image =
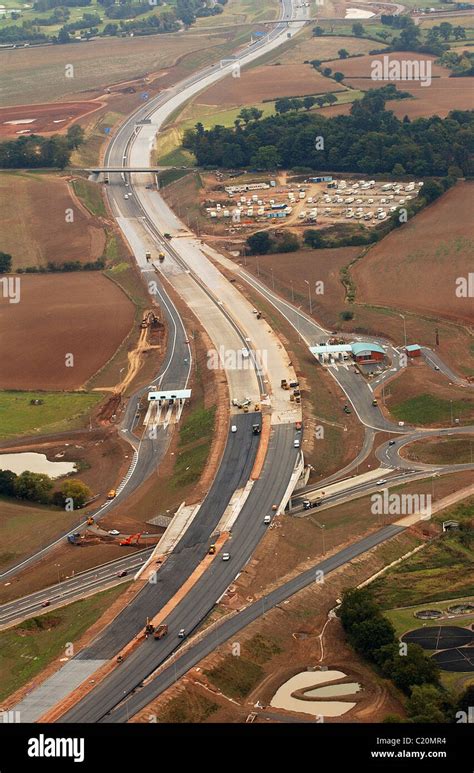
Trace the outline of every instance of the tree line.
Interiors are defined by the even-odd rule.
[[[88,486],[79,480],[65,480],[58,490],[54,491],[54,481],[46,474],[25,471],[18,475],[10,470],[0,470],[0,496],[11,497],[16,499],[29,501],[44,505],[52,505],[63,508],[72,500],[70,509],[80,509],[91,498],[92,494]]]
[[[0,168],[56,168],[63,169],[69,164],[72,151],[80,146],[84,141],[84,130],[78,124],[70,127],[65,135],[54,135],[50,138],[35,134],[22,136],[16,139],[0,143]]]
[[[112,20],[100,31],[98,25],[102,24],[102,18],[96,13],[84,13],[81,19],[68,23],[69,13],[67,7],[85,7],[91,5],[91,0],[36,0],[32,8],[40,13],[53,9],[53,14],[49,17],[23,21],[21,25],[9,25],[0,29],[0,43],[18,43],[23,42],[64,44],[76,42],[76,38],[69,33],[80,31],[82,39],[98,36],[114,36],[132,33],[136,35],[146,35],[175,32],[180,30],[181,25],[190,26],[200,17],[220,15],[228,0],[218,0],[212,7],[204,0],[177,0],[177,5],[158,14],[153,14],[143,19],[136,18],[149,12],[151,7],[164,5],[163,0],[153,0],[152,4],[143,0],[122,0],[118,3],[113,0],[97,0],[104,9],[104,16]],[[49,35],[39,29],[42,27],[54,25],[65,22],[56,35]],[[13,15],[14,20],[21,18],[21,13]]]
[[[380,90],[373,89],[352,104],[350,114],[326,118],[318,113],[288,113],[251,121],[244,126],[240,125],[229,128],[218,125],[207,130],[200,124],[184,133],[183,146],[194,153],[199,165],[204,167],[247,168],[266,170],[278,168],[349,172],[358,172],[366,174],[389,173],[408,174],[419,176],[460,176],[472,174],[472,152],[474,148],[474,111],[453,110],[445,119],[438,117],[399,120],[392,112],[385,109],[385,99]]]

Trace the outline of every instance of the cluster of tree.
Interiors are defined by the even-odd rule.
[[[452,70],[454,77],[474,76],[474,53],[466,50],[459,53],[453,50],[444,52],[438,61],[442,65]]]
[[[420,646],[409,644],[403,650],[396,637],[393,625],[381,612],[368,589],[352,589],[345,592],[339,612],[339,616],[349,642],[356,652],[375,666],[383,676],[391,680],[397,688],[410,697],[407,703],[407,712],[412,722],[445,722],[452,718],[451,714],[453,707],[448,695],[439,684],[439,670],[437,664],[427,656]]]
[[[106,7],[105,16],[112,19],[132,19],[139,15],[146,13],[150,11],[150,3],[146,2],[134,3],[126,3],[118,5],[112,4]]]
[[[74,32],[78,30],[82,30],[88,28],[92,28],[101,23],[102,21],[101,17],[95,13],[84,13],[82,17],[75,21],[66,24],[60,29],[66,32]]]
[[[261,231],[249,236],[246,242],[246,248],[248,253],[254,255],[261,255],[273,253],[284,253],[293,252],[299,249],[300,245],[297,236],[291,233],[286,231],[282,235],[278,236],[267,231]]]
[[[0,28],[0,44],[7,44],[9,43],[16,44],[24,42],[39,43],[45,43],[51,41],[51,37],[43,33],[38,31],[36,27],[30,22],[25,21],[20,25],[12,25]]]
[[[275,101],[275,111],[279,114],[284,114],[291,111],[296,111],[304,109],[309,110],[317,104],[320,108],[326,104],[330,105],[337,102],[337,97],[331,93],[319,96],[320,97],[308,96],[301,98],[282,98]]]
[[[23,136],[7,142],[0,142],[0,168],[31,168],[56,167],[62,169],[69,163],[71,151],[78,148],[84,141],[84,129],[77,124],[69,127],[65,136],[55,135],[49,138],[38,135]]]
[[[174,13],[168,12],[159,15],[155,14],[142,19],[139,18],[134,20],[126,21],[121,20],[118,25],[113,23],[105,25],[101,35],[107,36],[108,35],[114,36],[120,34],[131,33],[142,36],[174,32],[179,31],[179,25],[176,21]]]
[[[203,17],[217,15],[223,12],[222,6],[226,5],[227,0],[217,0],[216,4],[210,5],[204,0],[177,0],[176,11],[177,18],[181,20],[185,26],[190,26],[195,22],[197,17]]]
[[[35,0],[33,6],[33,10],[39,12],[43,12],[61,7],[86,7],[91,5],[91,0]]]
[[[73,502],[71,509],[79,509],[91,498],[91,490],[81,480],[65,480],[58,491],[53,492],[54,482],[48,475],[26,471],[19,475],[7,470],[0,470],[0,496],[4,496],[44,504],[50,504],[60,507],[64,507],[68,500]]]
[[[401,121],[390,111],[385,110],[385,98],[379,89],[369,91],[352,105],[350,114],[326,118],[318,112],[293,113],[272,116],[240,126],[226,128],[218,125],[206,131],[201,123],[184,134],[183,146],[194,153],[199,165],[206,167],[242,168],[247,167],[267,169],[278,167],[291,168],[301,167],[323,171],[361,172],[366,174],[383,173],[412,174],[417,176],[464,175],[472,174],[472,152],[474,148],[474,111],[452,111],[445,120],[437,116]]]
[[[46,138],[40,135],[22,136],[15,140],[0,143],[0,168],[58,168],[63,169],[70,161],[71,149],[67,137],[56,135]]]
[[[0,274],[6,273],[10,272],[12,263],[12,257],[10,254],[0,251]]]
[[[54,9],[52,16],[46,17],[37,17],[32,20],[32,24],[39,26],[51,26],[66,22],[70,17],[70,12],[68,8],[58,7]]]
[[[50,260],[46,265],[22,267],[15,270],[17,274],[27,274],[65,272],[69,272],[103,270],[106,264],[104,259],[100,258],[99,260],[82,263],[79,261],[66,261],[60,264]]]

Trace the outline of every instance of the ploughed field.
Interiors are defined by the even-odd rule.
[[[0,303],[0,328],[9,334],[0,336],[0,361],[5,365],[0,372],[0,389],[45,389],[57,390],[78,389],[111,358],[130,330],[134,319],[134,306],[124,293],[100,272],[93,272],[38,275],[21,275],[20,303]],[[72,362],[72,366],[67,366],[66,362]]]

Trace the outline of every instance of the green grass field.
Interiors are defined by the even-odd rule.
[[[45,431],[52,432],[71,427],[71,422],[79,419],[98,403],[104,396],[99,394],[72,392],[39,392],[1,391],[0,396],[0,439],[6,439],[15,436]],[[32,399],[39,399],[44,402],[40,405],[30,405]]]
[[[56,658],[65,656],[65,644],[77,640],[110,606],[121,593],[128,587],[128,583],[72,604],[43,616],[32,618],[11,629],[0,632],[0,648],[2,652],[0,663],[0,700],[4,698],[31,680]]]
[[[78,197],[91,214],[100,217],[106,217],[107,213],[103,198],[102,198],[100,186],[82,178],[77,178],[71,182],[74,190],[74,191]]]
[[[473,406],[467,401],[456,400],[452,401],[434,397],[433,395],[427,394],[423,394],[404,401],[390,407],[392,415],[399,420],[418,425],[425,425],[450,421],[451,417],[458,418],[463,422],[472,416]]]
[[[474,436],[464,437],[437,438],[436,440],[418,442],[405,449],[404,453],[406,457],[415,461],[428,464],[464,464],[473,463],[474,459]]]
[[[474,541],[467,539],[461,530],[447,532],[395,567],[389,570],[369,585],[382,609],[390,609],[421,604],[430,606],[434,602],[440,602],[446,599],[463,598],[474,594]],[[471,523],[474,515],[474,497],[441,511],[434,519],[438,523],[452,519],[460,522]]]
[[[213,432],[215,420],[215,405],[208,409],[198,407],[192,411],[180,427],[179,439],[178,443],[180,450],[178,454],[171,482],[172,487],[179,488],[186,486],[198,481],[204,470],[208,458]]]

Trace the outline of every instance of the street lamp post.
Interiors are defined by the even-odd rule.
[[[308,280],[304,280],[304,281],[308,286],[309,303],[309,307],[310,315],[312,315],[312,306],[311,287],[310,283]]]
[[[406,323],[406,319],[405,315],[401,314],[400,313],[400,317],[403,319],[404,331],[404,340],[405,348],[407,345],[407,336]]]

